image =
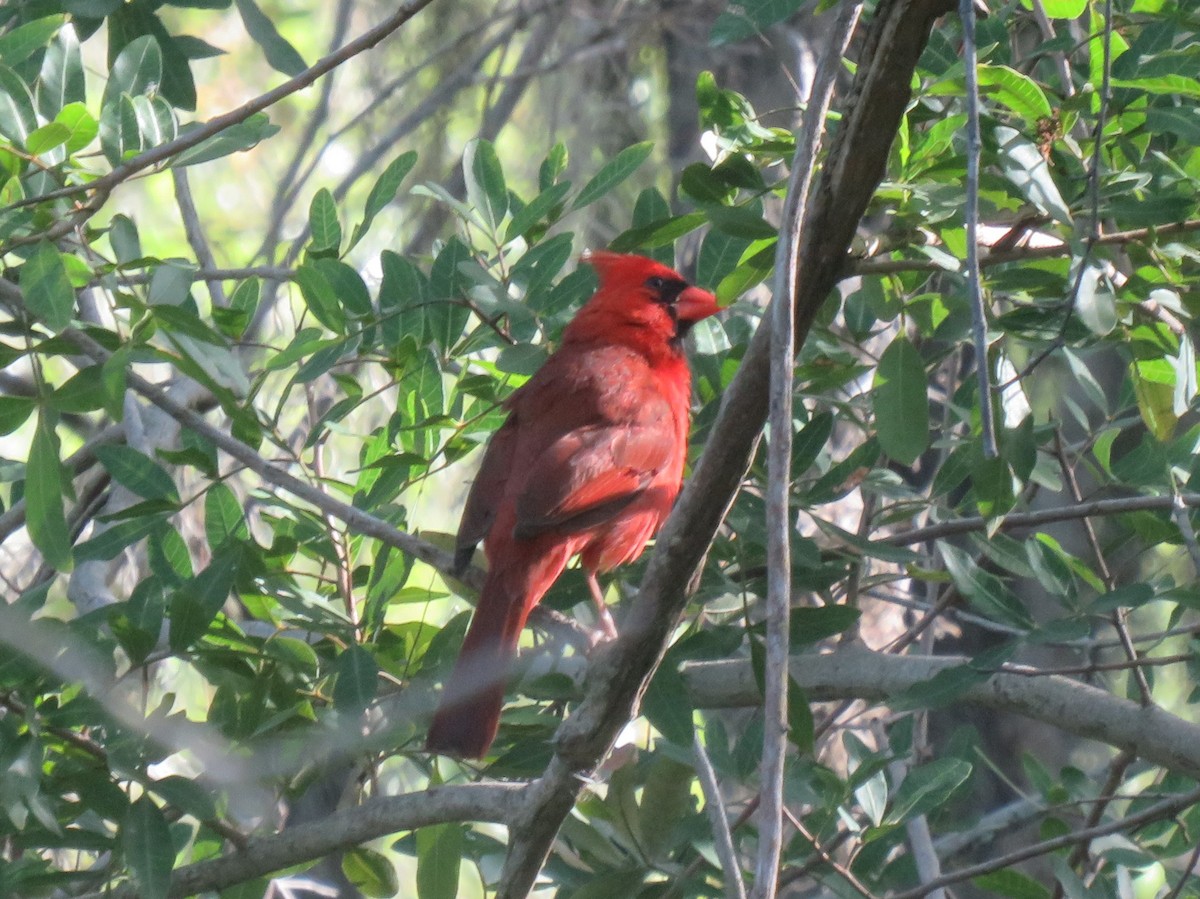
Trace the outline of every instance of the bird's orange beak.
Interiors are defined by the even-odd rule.
[[[693,324],[722,310],[715,296],[707,291],[695,286],[689,286],[680,293],[675,304],[676,316],[681,323]]]

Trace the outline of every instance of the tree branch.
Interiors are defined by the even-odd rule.
[[[773,336],[770,351],[768,480],[766,494],[768,585],[765,617],[766,631],[763,753],[760,768],[760,794],[759,843],[753,896],[770,899],[776,895],[780,855],[783,843],[784,779],[788,746],[788,691],[789,625],[792,600],[790,538],[794,523],[790,504],[794,402],[795,310],[801,241],[826,120],[843,55],[862,11],[862,0],[843,0],[815,75],[792,163],[774,264],[773,298],[769,314]]]
[[[905,272],[937,272],[946,270],[946,266],[930,259],[901,259],[870,258],[851,261],[843,274],[848,277],[858,275],[880,275]],[[1200,220],[1190,220],[1109,233],[1096,238],[1095,246],[1123,246],[1130,243],[1150,241],[1193,232],[1200,229]],[[990,251],[979,258],[979,266],[984,267],[1071,255],[1072,249],[1070,244],[1064,241],[1047,246],[1029,247]]]
[[[484,821],[505,824],[520,785],[496,783],[442,786],[394,797],[376,799],[359,806],[334,812],[320,821],[297,826],[273,835],[250,839],[243,849],[225,856],[185,866],[173,872],[168,897],[181,897],[223,889],[390,834],[432,824],[460,821]],[[127,887],[89,894],[81,899],[134,899],[139,895],[135,888]]]
[[[1073,505],[1056,507],[1021,513],[1010,513],[1004,516],[999,530],[1007,531],[1022,528],[1030,528],[1061,521],[1139,511],[1171,511],[1176,503],[1189,507],[1200,507],[1200,494],[1186,493],[1175,496],[1139,496],[1098,500]],[[918,544],[937,539],[983,530],[988,526],[988,520],[980,516],[966,516],[881,537],[878,542],[898,546]]]
[[[1146,707],[1067,677],[1042,675],[1035,669],[1006,666],[983,683],[966,689],[955,701],[1019,715],[1047,723],[1063,731],[1133,752],[1137,757],[1192,777],[1200,777],[1200,726],[1156,707]],[[882,703],[948,669],[970,663],[966,657],[896,656],[848,646],[831,654],[806,654],[792,657],[791,675],[814,702],[853,698]],[[758,706],[762,698],[748,659],[685,664],[682,673],[695,704],[704,708]]]

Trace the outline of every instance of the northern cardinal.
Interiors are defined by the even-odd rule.
[[[428,750],[470,758],[482,758],[496,736],[507,678],[527,616],[577,553],[601,622],[610,637],[615,634],[596,575],[636,559],[664,522],[680,489],[689,429],[690,375],[681,340],[696,322],[720,310],[713,294],[688,284],[677,272],[649,258],[599,251],[583,256],[599,273],[599,288],[566,328],[559,347],[529,381],[506,400],[507,420],[492,438],[467,499],[457,537],[455,565],[461,572],[481,539],[490,567],[460,654],[432,722],[426,742]]]

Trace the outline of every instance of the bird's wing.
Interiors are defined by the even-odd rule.
[[[610,520],[649,487],[658,473],[669,467],[675,454],[680,452],[673,422],[662,421],[654,424],[624,424],[582,428],[563,435],[538,456],[529,470],[524,486],[517,498],[515,537],[528,540],[545,532],[573,533],[585,530]]]
[[[469,491],[456,539],[455,571],[461,573],[470,562],[475,547],[486,534],[495,518],[498,507],[504,495],[508,480],[513,469],[513,459],[518,439],[517,417],[514,412],[491,438],[477,475]]]

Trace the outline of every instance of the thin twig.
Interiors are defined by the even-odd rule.
[[[1027,846],[1007,854],[979,864],[947,873],[937,880],[913,889],[891,894],[887,899],[921,899],[934,889],[962,882],[984,874],[1003,869],[1025,860],[1047,854],[1063,848],[1111,834],[1133,829],[1171,816],[1200,801],[1200,787],[1151,805],[1140,812],[1106,824],[1080,830]]]
[[[998,454],[988,356],[987,329],[987,315],[983,299],[978,255],[980,130],[975,27],[975,0],[959,0],[959,10],[963,31],[963,60],[966,81],[967,143],[966,157],[967,165],[964,210],[966,233],[966,261],[967,293],[972,316],[972,331],[980,406],[982,448],[985,458],[994,459]]]
[[[1085,820],[1085,829],[1097,826],[1103,817],[1105,811],[1114,797],[1126,771],[1136,758],[1132,752],[1125,750],[1115,756],[1110,765],[1105,781],[1098,794],[1099,800],[1092,805]],[[1069,867],[1074,868],[1083,863],[1088,855],[1088,842],[1081,842],[1074,847],[1068,859]],[[1062,899],[1064,892],[1062,881],[1057,880],[1053,894],[1054,899]]]
[[[1200,546],[1195,529],[1193,528],[1188,508],[1183,499],[1183,495],[1179,492],[1177,483],[1172,473],[1173,491],[1171,507],[1172,518],[1181,533],[1184,544],[1192,561],[1196,574],[1200,576]]]
[[[1100,500],[1021,513],[1008,513],[998,528],[1003,531],[1037,527],[1045,524],[1093,516],[1113,515],[1141,511],[1159,511],[1170,512],[1177,499],[1172,496],[1135,496],[1122,498]],[[878,541],[886,545],[903,546],[983,530],[992,522],[980,516],[967,516],[881,537]],[[1200,507],[1200,493],[1178,494],[1178,502],[1188,507]]]
[[[786,807],[784,811],[788,820],[797,831],[810,843],[816,856],[849,884],[852,889],[866,899],[874,899],[873,895],[865,885],[845,866],[838,863],[833,857],[828,848],[824,847],[810,831]]]
[[[813,81],[802,128],[793,156],[775,261],[770,358],[768,480],[766,495],[768,580],[765,617],[766,639],[764,726],[760,794],[762,798],[754,893],[760,899],[772,899],[776,894],[781,849],[784,806],[783,789],[788,742],[788,672],[791,595],[790,535],[793,525],[790,509],[794,390],[795,312],[802,227],[805,223],[813,177],[840,64],[862,9],[862,0],[843,0]]]
[[[1103,582],[1110,592],[1118,586],[1109,567],[1094,526],[1090,518],[1084,517],[1081,523]],[[1055,451],[1063,477],[1073,501],[1079,503],[1083,497],[1074,469],[1068,462],[1060,428],[1055,428]],[[1138,662],[1138,654],[1130,634],[1125,608],[1117,608],[1112,611],[1111,620],[1128,658],[1133,662]],[[1144,671],[1136,666],[1131,670],[1143,705],[1150,705],[1153,701],[1151,690]]]
[[[1177,899],[1183,895],[1183,890],[1193,876],[1193,872],[1195,871],[1200,860],[1200,841],[1198,841],[1182,871],[1181,870],[1179,882],[1161,899]]]
[[[725,892],[727,899],[745,899],[746,891],[729,824],[716,775],[698,731],[693,738],[694,767],[705,799],[705,807],[713,833],[715,849],[724,873]]]
[[[271,258],[287,213],[294,203],[304,179],[296,179],[297,174],[320,128],[328,119],[331,97],[335,79],[331,77],[322,83],[320,96],[312,112],[307,115],[304,129],[293,145],[290,160],[283,174],[278,180],[270,206],[270,215],[262,244],[253,258]],[[350,17],[355,4],[350,0],[339,0],[333,23],[333,34],[329,44],[332,52],[343,41],[349,26]]]
[[[202,269],[216,269],[216,263],[198,214],[191,192],[186,168],[173,168],[171,172],[176,198],[184,228],[186,238],[194,253],[197,261]],[[211,300],[215,307],[226,307],[228,304],[221,281],[217,279],[206,279]]]
[[[930,259],[904,259],[868,258],[857,260],[849,260],[842,274],[844,278],[868,275],[881,275],[910,272],[946,272],[946,266]],[[1151,241],[1194,232],[1200,229],[1200,220],[1189,220],[1181,222],[1171,222],[1149,227],[1104,234],[1096,240],[1095,246],[1122,246],[1132,243]],[[1064,241],[1053,245],[1034,247],[1025,247],[988,252],[980,257],[979,264],[983,267],[1060,257],[1071,253],[1072,247]]]

